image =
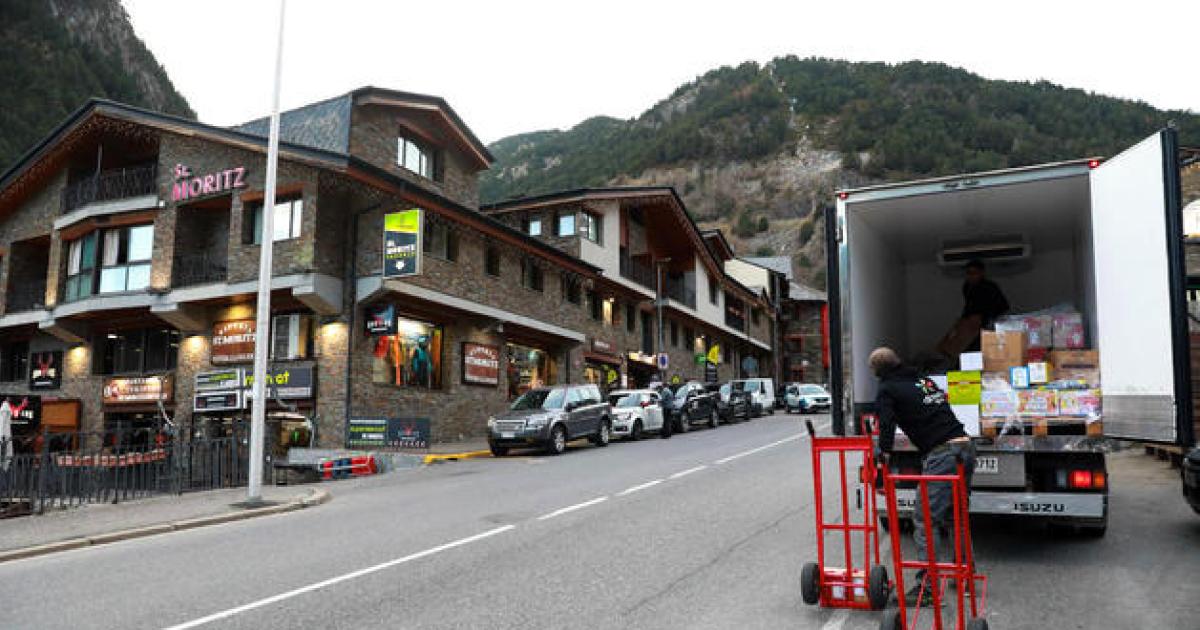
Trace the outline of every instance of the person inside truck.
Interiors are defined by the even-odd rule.
[[[972,259],[965,267],[965,279],[962,289],[964,304],[961,319],[977,318],[975,330],[991,329],[997,319],[1008,312],[1010,307],[1004,294],[996,283],[986,278],[984,263],[978,259]],[[967,350],[976,351],[980,346],[980,336],[977,332],[973,340],[969,345]]]
[[[955,474],[959,460],[963,464],[968,492],[976,458],[975,447],[948,403],[947,396],[932,379],[910,366],[905,365],[893,349],[880,346],[869,355],[868,366],[879,382],[876,401],[879,425],[879,437],[877,447],[878,461],[885,467],[893,449],[895,429],[899,427],[918,450],[922,463],[922,474],[932,475]],[[918,493],[913,515],[915,526],[913,530],[918,559],[926,560],[926,533],[923,526],[925,509],[929,510],[935,553],[940,561],[953,561],[953,552],[947,548],[952,538],[948,534],[953,526],[953,491],[948,483],[929,484],[929,505],[924,507]],[[924,606],[931,605],[932,597],[929,585],[921,591],[925,576],[923,571],[917,573],[915,585],[906,595],[906,604]]]

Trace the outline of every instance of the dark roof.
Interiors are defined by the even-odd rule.
[[[284,112],[280,116],[280,140],[299,145],[345,154],[349,153],[350,125],[352,102],[350,94],[343,95]],[[269,117],[264,117],[232,127],[234,130],[265,137],[269,132]]]
[[[753,257],[741,258],[740,260],[784,275],[790,282],[794,276],[792,268],[792,259],[787,256],[774,256],[772,257]]]

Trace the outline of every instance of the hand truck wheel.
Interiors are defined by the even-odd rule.
[[[880,610],[886,607],[890,594],[889,576],[886,567],[879,565],[875,565],[870,568],[868,576],[868,596],[872,609]]]
[[[904,626],[900,611],[897,609],[890,609],[885,611],[880,623],[880,630],[903,630]]]
[[[981,617],[977,617],[970,620],[966,626],[967,630],[988,630],[988,624],[985,618]]]
[[[810,605],[814,605],[818,603],[820,598],[820,569],[815,562],[809,562],[803,565],[801,577],[801,592],[803,603]]]

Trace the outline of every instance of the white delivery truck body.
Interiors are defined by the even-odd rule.
[[[835,426],[857,427],[859,415],[871,412],[877,384],[866,363],[873,348],[886,344],[907,358],[932,349],[962,311],[963,265],[971,258],[983,258],[989,275],[1003,290],[1016,313],[1070,303],[1083,314],[1088,347],[1099,350],[1104,436],[1169,443],[1190,443],[1192,430],[1177,139],[1174,129],[1163,130],[1108,161],[1092,159],[840,191],[834,215],[827,217],[833,368],[847,376],[834,387]],[[1070,485],[1071,471],[1105,472],[1104,453],[1112,443],[1103,436],[1088,435],[1081,422],[1077,433],[975,438],[980,455],[973,486],[971,512],[1046,517],[1102,533],[1107,520],[1107,486],[1082,489]],[[914,451],[899,451],[892,465],[909,470],[920,467]],[[911,507],[911,490],[901,494],[900,509]]]

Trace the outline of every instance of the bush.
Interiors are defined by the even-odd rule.
[[[734,227],[734,233],[741,238],[750,238],[756,234],[756,226],[750,217],[747,213],[739,215]]]
[[[769,221],[767,217],[763,216],[758,219],[757,225],[757,230],[759,233],[766,232],[769,228]]]
[[[799,242],[800,246],[806,245],[811,239],[814,233],[815,228],[811,219],[804,221],[801,225],[799,235]]]
[[[755,257],[766,257],[773,256],[775,252],[773,247],[769,245],[763,245],[758,247],[755,251]]]

